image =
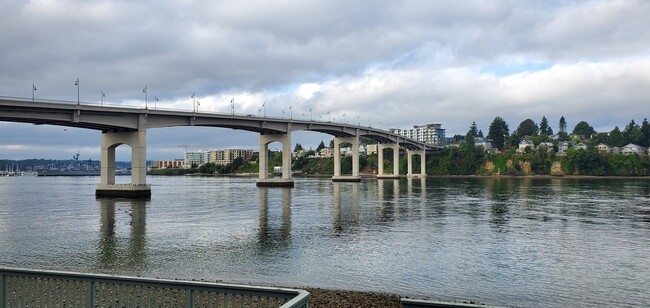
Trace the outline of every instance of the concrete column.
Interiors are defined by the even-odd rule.
[[[359,139],[358,135],[353,137],[340,137],[334,138],[334,174],[333,181],[354,182],[360,182],[359,169]],[[352,150],[352,176],[341,176],[341,165],[340,146],[344,143],[350,143]]]
[[[426,177],[426,164],[425,151],[423,150],[407,150],[407,158],[408,164],[407,177]],[[420,156],[420,172],[419,174],[415,174],[413,173],[412,158],[415,154]]]
[[[399,143],[392,143],[390,144],[378,144],[378,171],[377,178],[387,178],[392,179],[399,178]],[[383,151],[385,148],[389,148],[393,150],[393,174],[384,174],[383,157]]]
[[[96,192],[96,196],[103,197],[123,197],[146,198],[151,196],[150,186],[146,182],[146,129],[139,130],[141,131],[127,132],[103,132],[101,136],[101,164],[100,183],[97,188]],[[121,144],[126,144],[130,146],[132,150],[131,165],[131,184],[127,185],[115,185],[115,149]]]
[[[294,185],[293,181],[291,178],[291,133],[285,134],[274,134],[260,135],[259,174],[259,178],[257,182],[257,186],[262,187],[293,187]],[[268,144],[275,141],[282,143],[282,179],[268,179]]]

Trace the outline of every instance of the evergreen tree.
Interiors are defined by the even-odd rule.
[[[503,118],[497,116],[493,121],[489,127],[489,129],[487,137],[493,141],[493,144],[497,149],[502,150],[505,148],[505,143],[509,135],[509,129],[507,124]]]
[[[627,125],[622,133],[626,144],[631,143],[638,145],[643,141],[643,133],[639,125],[635,123],[636,122],[632,119],[628,125]]]
[[[548,135],[552,135],[554,133],[548,124],[548,121],[546,117],[544,115],[541,121],[539,128],[540,134]]]
[[[300,143],[296,143],[295,147],[294,148],[293,152],[297,152],[301,150],[303,150],[303,148],[301,144]]]
[[[473,137],[477,137],[478,135],[478,133],[477,124],[474,122],[473,121],[468,132],[469,135],[470,133]]]
[[[650,124],[647,119],[648,118],[644,118],[644,119],[641,126],[641,130],[643,137],[642,142],[638,145],[646,147],[650,147]]]
[[[325,146],[325,145],[323,141],[321,141],[321,142],[316,149],[316,152],[320,152],[320,150],[321,150],[326,147]]]
[[[483,130],[479,130],[478,135],[478,137],[483,138],[484,136],[483,132],[481,131]]]
[[[559,132],[562,133],[566,133],[567,131],[567,124],[565,119],[564,116],[562,116],[559,121]]]

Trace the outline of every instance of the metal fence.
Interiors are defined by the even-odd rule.
[[[101,307],[194,307],[198,308],[209,307],[304,308],[308,307],[309,293],[303,290],[278,288],[234,285],[215,283],[170,280],[130,277],[21,269],[0,268],[0,308],[11,307],[84,307],[90,308]]]

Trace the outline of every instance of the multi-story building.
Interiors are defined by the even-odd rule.
[[[209,152],[209,157],[208,162],[214,163],[218,165],[226,165],[232,163],[235,159],[240,157],[246,160],[250,160],[253,156],[254,150],[250,149],[226,149],[222,150],[213,150]]]
[[[155,160],[151,161],[151,163],[150,167],[153,169],[157,169],[176,168],[182,168],[184,165],[184,160],[182,159],[176,159],[174,160],[164,160],[158,161],[160,160]]]
[[[442,124],[433,123],[435,124],[415,125],[410,129],[389,129],[390,132],[425,143],[431,145],[443,145],[445,138],[445,129],[441,128]]]
[[[197,151],[195,152],[185,152],[184,165],[187,168],[189,168],[193,166],[193,165],[198,166],[209,162],[209,152],[207,151]]]

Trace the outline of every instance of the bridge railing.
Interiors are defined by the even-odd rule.
[[[222,284],[216,283],[156,279],[133,277],[20,269],[0,268],[0,307],[188,307],[266,307],[297,308],[308,307],[309,293],[303,290]]]

